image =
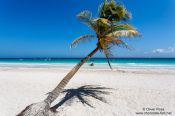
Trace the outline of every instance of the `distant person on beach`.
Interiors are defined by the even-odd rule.
[[[94,66],[94,62],[92,62],[91,61],[90,66]]]

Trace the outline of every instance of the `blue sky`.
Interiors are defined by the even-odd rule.
[[[90,41],[84,42],[79,44],[76,48],[70,49],[70,43],[77,37],[86,34],[93,33],[92,30],[87,27],[76,19],[76,14],[83,10],[88,10],[92,11],[94,17],[97,16],[98,5],[104,1],[102,0],[0,0],[0,58],[8,57],[12,58],[19,57],[83,57],[87,55],[91,50],[95,48],[96,41]],[[128,23],[132,24],[142,33],[143,37],[142,39],[137,38],[132,40],[127,41],[130,45],[134,47],[134,50],[130,51],[125,49],[117,48],[113,48],[113,57],[175,57],[175,1],[173,0],[120,0],[132,14],[132,19]],[[97,53],[94,57],[103,57],[103,54]]]

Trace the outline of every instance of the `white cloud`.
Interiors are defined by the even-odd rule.
[[[162,48],[156,49],[151,52],[156,53],[175,53],[175,47],[169,47],[165,49]]]

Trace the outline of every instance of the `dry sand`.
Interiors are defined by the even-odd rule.
[[[103,94],[98,95],[106,99],[107,103],[101,102],[101,101],[89,96],[84,96],[82,95],[84,99],[88,100],[88,103],[95,107],[93,108],[81,103],[78,98],[75,98],[62,104],[58,109],[60,116],[144,116],[141,114],[139,115],[135,113],[156,113],[161,112],[167,114],[160,114],[157,116],[175,116],[175,71],[162,70],[154,69],[154,72],[150,69],[128,70],[123,69],[119,71],[115,70],[112,71],[108,70],[94,70],[96,69],[89,70],[85,68],[79,71],[70,82],[66,87],[66,89],[75,89],[82,86],[87,85],[93,85],[93,87],[103,86],[101,87],[113,88],[108,90],[103,90],[111,93],[109,95]],[[5,67],[1,67],[0,70],[0,116],[14,116],[18,113],[29,104],[41,101],[46,97],[46,94],[54,88],[69,70],[71,67],[66,69],[58,68],[19,68],[13,67],[9,68]],[[64,94],[62,94],[56,101],[53,105],[60,102]],[[158,115],[152,114],[148,114],[148,116],[156,116]]]

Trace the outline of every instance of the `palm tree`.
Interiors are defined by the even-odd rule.
[[[105,55],[107,59],[109,65],[112,70],[112,68],[110,64],[109,58],[112,54],[110,49],[114,46],[118,46],[120,47],[131,48],[120,38],[124,37],[128,37],[129,38],[134,37],[139,35],[138,31],[132,26],[131,25],[126,23],[122,24],[121,22],[126,21],[130,18],[130,14],[126,9],[125,7],[117,3],[113,0],[105,0],[103,4],[100,5],[99,10],[99,16],[95,18],[92,18],[92,13],[88,11],[83,11],[78,14],[77,17],[80,21],[84,23],[88,26],[93,30],[94,30],[96,35],[88,34],[79,37],[72,42],[71,47],[75,46],[78,43],[84,40],[91,39],[96,39],[97,41],[96,48],[88,55],[84,58],[66,75],[56,87],[53,91],[49,92],[48,97],[42,102],[30,105],[20,113],[20,116],[32,116],[30,115],[40,116],[44,115],[45,116],[49,115],[48,112],[50,108],[51,103],[56,99],[70,80],[85,62],[91,58],[97,51],[103,52]]]

